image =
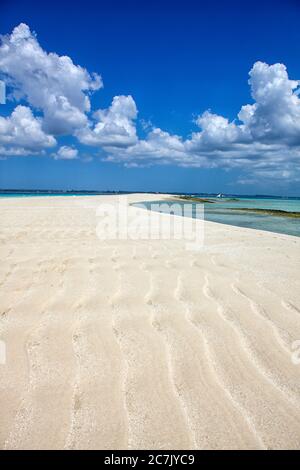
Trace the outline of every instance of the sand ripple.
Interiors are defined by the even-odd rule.
[[[207,223],[205,248],[199,252],[187,252],[182,241],[154,240],[99,240],[96,235],[95,211],[99,198],[47,198],[0,200],[3,228],[0,243],[1,264],[0,271],[0,337],[7,345],[7,365],[0,365],[0,447],[4,449],[199,449],[300,448],[300,366],[292,363],[292,343],[300,339],[299,238],[223,226]],[[104,201],[116,201],[113,196]]]

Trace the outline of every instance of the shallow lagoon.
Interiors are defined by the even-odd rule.
[[[288,217],[271,214],[262,214],[253,212],[239,211],[235,209],[257,209],[278,210],[290,212],[300,212],[300,199],[286,199],[280,198],[276,199],[262,198],[247,198],[221,199],[208,197],[208,199],[215,203],[204,203],[204,216],[205,220],[236,226],[269,231],[271,232],[280,233],[297,236],[300,236],[300,218]],[[196,217],[195,205],[198,203],[190,201],[182,201],[174,198],[170,203],[177,203],[181,205],[185,205],[184,215],[190,217]],[[144,202],[133,205],[151,210],[151,204],[167,203],[164,201],[160,201]],[[165,205],[161,212],[168,212]],[[158,208],[152,207],[152,211]]]

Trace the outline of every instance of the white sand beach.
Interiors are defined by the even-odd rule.
[[[0,242],[0,339],[6,347],[6,363],[0,365],[0,449],[300,449],[300,365],[293,361],[293,343],[300,339],[300,238],[255,230],[205,222],[205,243],[200,251],[187,251],[183,240],[99,240],[96,231],[96,209],[100,202],[118,203],[118,196],[0,198],[1,227]],[[157,199],[162,196],[134,194],[127,197],[130,202]]]

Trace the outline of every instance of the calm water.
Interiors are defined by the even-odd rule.
[[[300,212],[300,198],[287,199],[281,198],[254,198],[239,197],[232,201],[229,199],[221,199],[205,196],[210,199],[216,201],[214,204],[208,203],[204,203],[204,214],[205,220],[231,225],[257,229],[278,233],[300,236],[300,218],[293,218],[279,217],[275,215],[271,215],[240,212],[230,209],[247,208],[269,209],[282,210],[292,212]],[[59,193],[43,192],[39,193],[25,192],[0,192],[0,198],[6,198],[64,196],[70,196],[68,197],[79,196],[107,195],[114,193],[101,192],[97,193],[93,192],[73,192]],[[189,217],[195,217],[195,209],[196,203],[188,203],[188,210],[186,210],[187,201],[175,201],[181,205],[185,204],[185,215]],[[151,202],[143,202],[133,205],[142,206],[151,209]],[[166,203],[166,201],[158,200],[159,201],[151,201],[156,204],[161,203]]]
[[[292,212],[300,212],[300,199],[291,199],[247,198],[239,198],[235,201],[225,200],[227,199],[208,198],[217,202],[213,204],[209,203],[204,203],[204,216],[205,220],[231,225],[256,229],[264,230],[272,232],[300,236],[300,218],[290,218],[254,213],[241,212],[229,210],[233,208],[247,208],[270,209],[282,210]],[[185,205],[185,216],[191,217],[195,217],[195,203],[190,203],[187,211]],[[151,209],[151,202],[145,202],[133,205],[140,206],[142,205],[148,209]],[[181,205],[188,203],[185,201],[175,201]],[[152,201],[157,203],[166,203],[166,201]],[[161,212],[167,212],[166,209]]]

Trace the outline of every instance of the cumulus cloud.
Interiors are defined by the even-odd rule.
[[[152,129],[144,140],[138,140],[136,144],[125,149],[120,152],[116,149],[109,149],[109,161],[123,162],[127,165],[141,164],[144,160],[150,163],[171,164],[188,167],[223,168],[241,168],[252,172],[255,177],[268,178],[287,179],[296,178],[300,171],[299,167],[300,159],[300,101],[298,95],[299,81],[289,79],[286,67],[282,64],[269,65],[261,62],[256,62],[250,72],[249,84],[254,103],[243,106],[238,114],[237,119],[230,121],[225,117],[206,111],[196,119],[196,123],[200,130],[193,133],[189,139],[184,139],[179,136],[173,135],[156,128]]]
[[[250,72],[249,82],[251,89],[251,95],[255,102],[242,107],[238,115],[238,122],[230,122],[223,117],[206,112],[195,121],[202,130],[193,134],[192,139],[188,142],[189,150],[200,152],[209,149],[225,149],[232,150],[240,144],[248,144],[249,156],[253,144],[260,143],[270,145],[279,144],[287,146],[300,145],[300,101],[296,92],[300,82],[289,79],[286,67],[282,64],[269,65],[261,62],[256,62]]]
[[[171,162],[179,164],[186,156],[184,143],[181,137],[176,135],[172,135],[158,128],[153,128],[148,134],[146,140],[139,140],[133,145],[121,150],[116,147],[111,147],[106,150],[110,153],[106,160],[113,162],[123,162],[128,166],[132,166],[140,164],[166,164]]]
[[[274,141],[288,143],[291,145],[300,144],[300,101],[296,92],[299,85],[299,81],[290,80],[285,66],[282,64],[275,64],[271,66],[261,62],[257,62],[250,72],[250,78],[249,83],[251,87],[251,93],[255,103],[252,105],[243,106],[239,114],[239,118],[244,124],[249,131],[253,140],[273,143]]]
[[[2,154],[11,155],[25,155],[35,153],[40,150],[55,146],[56,145],[56,141],[54,137],[45,133],[42,128],[42,124],[41,119],[34,117],[32,112],[29,107],[18,105],[10,116],[5,118],[0,116],[0,144],[2,148]]]
[[[61,146],[56,153],[52,155],[56,160],[73,160],[78,158],[78,151],[76,148],[68,146]]]
[[[24,148],[9,146],[10,147],[1,146],[0,144],[0,159],[3,160],[7,159],[7,157],[23,157],[28,156],[43,155],[45,154],[44,150],[43,150],[39,152],[35,150],[29,150]]]
[[[127,166],[140,166],[159,164],[169,164],[186,167],[221,168],[229,169],[238,168],[252,174],[250,178],[270,178],[288,180],[300,178],[300,116],[299,81],[290,79],[285,65],[279,63],[271,65],[256,61],[249,73],[249,81],[252,103],[242,106],[235,119],[230,120],[207,109],[194,120],[198,128],[187,138],[169,133],[143,120],[139,121],[146,137],[139,138],[136,125],[138,113],[136,104],[132,96],[114,96],[110,107],[91,113],[91,94],[103,86],[100,75],[89,73],[86,69],[74,64],[70,57],[49,53],[42,49],[35,34],[24,24],[19,24],[11,34],[1,37],[0,52],[0,72],[12,91],[12,99],[26,101],[26,106],[17,106],[9,117],[0,117],[0,156],[38,154],[55,145],[60,135],[67,134],[76,137],[81,144],[93,147],[108,161],[121,163]],[[56,159],[73,159],[78,157],[78,150],[74,147],[62,146],[52,156]],[[240,182],[250,180],[242,176]]]
[[[90,124],[77,132],[78,139],[84,144],[103,147],[104,148],[109,147],[125,148],[135,144],[137,141],[135,122],[134,122],[137,116],[137,108],[134,99],[130,96],[115,96],[110,107],[107,109],[101,109],[95,112],[94,115],[96,122],[94,126]]]
[[[13,87],[13,95],[15,99],[23,98],[34,108],[41,110],[44,116],[43,127],[46,132],[55,135],[71,133],[87,124],[87,118],[86,113],[90,111],[90,102],[89,93],[98,89],[103,85],[100,75],[91,75],[83,68],[74,64],[68,56],[60,56],[55,53],[47,53],[40,46],[35,35],[26,24],[19,24],[10,35],[1,37],[0,56],[0,69],[9,85]]]

